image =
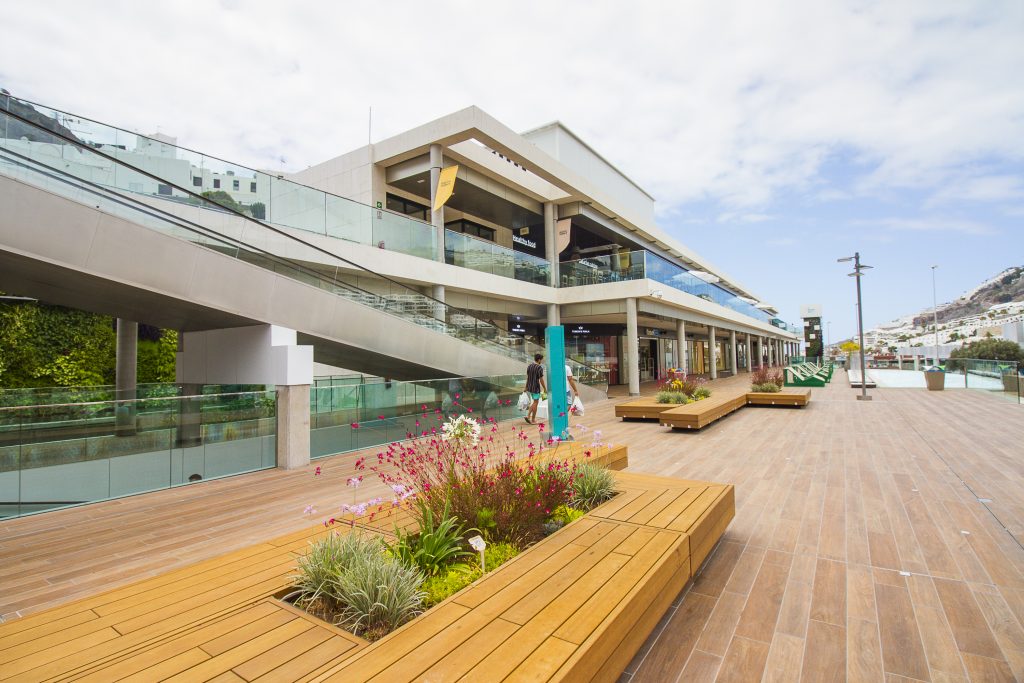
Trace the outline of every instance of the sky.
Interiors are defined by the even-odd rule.
[[[801,303],[822,304],[833,342],[856,331],[854,280],[836,259],[858,252],[873,268],[863,279],[866,328],[932,306],[932,264],[940,303],[953,299],[1005,268],[1024,264],[1024,5],[1018,1],[837,2],[824,0],[669,2],[347,2],[212,0],[72,2],[56,0],[41,8],[30,3],[6,3],[0,28],[0,84],[13,94],[125,128],[177,136],[179,144],[249,166],[295,171],[474,104],[517,131],[559,119],[657,199],[658,225],[780,310],[781,317],[796,323]]]

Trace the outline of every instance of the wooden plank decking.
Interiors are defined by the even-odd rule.
[[[272,597],[290,585],[296,557],[314,537],[329,532],[319,526],[0,626],[0,680],[149,680],[196,681],[219,680],[449,680],[461,676],[490,679],[525,676],[545,680],[613,680],[625,668],[734,514],[734,498],[730,486],[621,473],[618,478],[621,494],[389,636],[371,644],[310,617]],[[594,458],[623,464],[625,454],[599,448]],[[582,455],[582,448],[565,445],[557,456]],[[386,533],[386,526],[374,524],[375,533]]]
[[[1024,459],[1024,408],[971,390],[874,389],[874,402],[858,402],[842,376],[814,392],[814,401],[802,410],[742,410],[709,431],[671,431],[614,419],[614,401],[589,404],[584,424],[601,432],[600,441],[630,444],[628,472],[735,483],[736,517],[692,584],[672,602],[669,611],[626,670],[635,682],[848,680],[880,682],[1024,680]],[[343,482],[357,453],[316,462],[324,472],[274,470],[0,523],[0,613],[13,625],[32,623],[23,617],[105,590],[311,527],[300,511],[308,503],[318,507],[317,521],[352,499]],[[749,387],[748,375],[711,382],[714,392]],[[359,493],[377,495],[368,482]],[[66,627],[83,616],[66,615]],[[493,629],[481,638],[501,638]]]

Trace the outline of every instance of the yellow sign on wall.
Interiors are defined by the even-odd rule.
[[[438,185],[434,203],[433,210],[436,211],[443,207],[448,200],[453,195],[455,181],[459,166],[453,165],[440,170]]]

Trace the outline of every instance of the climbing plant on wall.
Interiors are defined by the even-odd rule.
[[[7,303],[0,301],[0,388],[59,386],[110,385],[115,381],[116,334],[112,317],[62,307],[28,302]],[[138,382],[173,382],[177,337],[175,331],[162,331],[140,326],[140,340],[138,348]]]

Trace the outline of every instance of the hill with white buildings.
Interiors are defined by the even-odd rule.
[[[938,332],[940,345],[964,343],[988,336],[1003,337],[1003,324],[1024,321],[1024,265],[1008,268],[952,301],[938,306]],[[882,351],[893,348],[929,346],[935,343],[933,310],[928,309],[915,314],[910,314],[865,332],[865,346],[870,350]]]

